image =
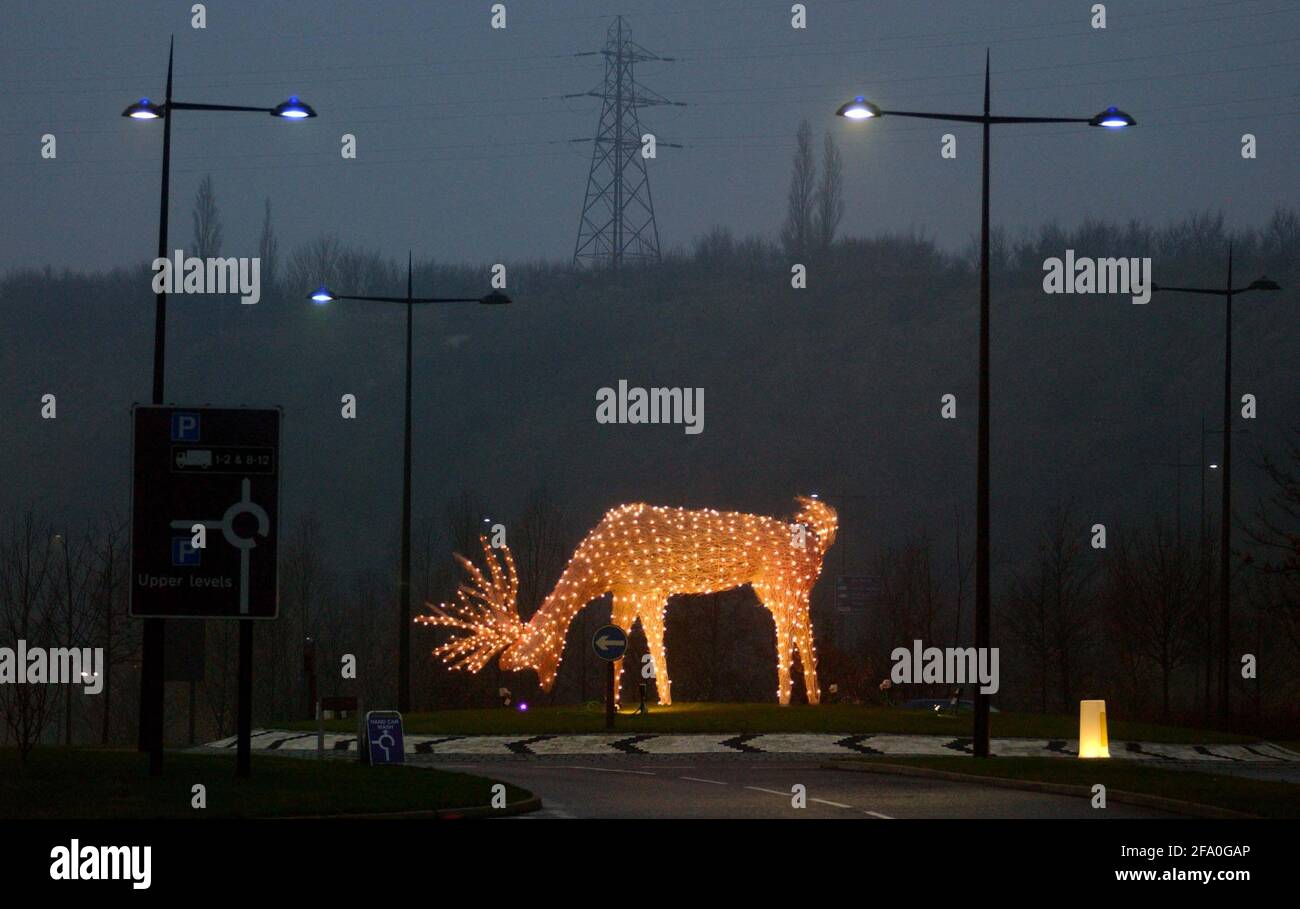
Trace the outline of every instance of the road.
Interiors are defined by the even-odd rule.
[[[816,760],[688,760],[657,761],[541,758],[524,760],[436,761],[438,768],[471,773],[520,785],[541,797],[545,810],[522,817],[587,818],[788,818],[801,819],[990,818],[1148,818],[1171,816],[1154,810],[1113,803],[1105,809],[1093,809],[1087,799],[962,783],[820,768]],[[806,808],[792,806],[792,787],[798,783],[806,787]]]

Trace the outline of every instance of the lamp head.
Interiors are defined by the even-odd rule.
[[[874,118],[881,116],[881,111],[879,107],[870,102],[865,101],[863,97],[859,96],[844,104],[836,111],[836,115],[852,120],[862,120]]]
[[[273,116],[294,120],[312,118],[318,116],[310,105],[300,101],[297,96],[292,96],[287,100],[282,102],[270,111]]]
[[[310,299],[317,304],[325,304],[336,300],[336,296],[323,285],[310,295]]]
[[[134,119],[144,120],[161,119],[165,114],[165,108],[152,102],[147,98],[141,98],[138,102],[131,104],[123,111],[122,116]]]
[[[478,302],[484,305],[506,305],[512,302],[510,298],[499,290],[494,290],[487,295],[480,298]]]
[[[1136,120],[1130,115],[1112,106],[1094,116],[1089,122],[1090,126],[1120,129],[1136,125]]]
[[[1275,291],[1283,289],[1278,283],[1266,277],[1261,277],[1250,284],[1248,289],[1252,290]]]

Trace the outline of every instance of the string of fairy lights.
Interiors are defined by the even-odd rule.
[[[536,670],[542,690],[550,691],[559,670],[568,629],[577,613],[592,600],[612,592],[611,622],[628,632],[639,620],[651,655],[659,704],[671,705],[671,686],[664,643],[666,601],[674,595],[712,594],[749,584],[771,614],[775,628],[779,703],[788,705],[792,692],[791,673],[796,653],[803,669],[808,702],[816,705],[820,700],[809,599],[837,530],[837,514],[831,506],[814,497],[799,497],[793,521],[745,513],[626,504],[611,509],[575,550],[556,585],[527,623],[518,615],[518,575],[508,545],[495,549],[481,537],[486,573],[465,556],[455,555],[466,574],[451,603],[429,604],[430,614],[416,618],[418,624],[451,628],[454,634],[432,652],[451,668],[479,672],[499,653],[502,670]],[[622,670],[622,660],[615,663],[616,695]]]

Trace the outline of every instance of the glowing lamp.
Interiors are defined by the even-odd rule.
[[[1136,120],[1130,115],[1112,106],[1094,116],[1089,122],[1090,126],[1118,129],[1136,125]]]
[[[1109,754],[1105,704],[1105,700],[1082,700],[1080,705],[1079,758],[1110,758]]]
[[[271,110],[271,115],[287,119],[304,119],[318,116],[312,107],[299,100],[297,96],[291,96],[288,100],[281,103]]]
[[[323,285],[310,295],[310,299],[317,304],[325,304],[333,301],[337,298]]]
[[[864,120],[881,116],[880,108],[858,96],[840,107],[836,112],[837,116],[852,120]]]
[[[520,702],[517,709],[521,712],[527,712],[529,708],[528,702]]]
[[[145,120],[158,119],[164,116],[165,111],[163,107],[152,102],[147,98],[142,98],[137,102],[130,105],[123,111],[122,116],[137,119]]]

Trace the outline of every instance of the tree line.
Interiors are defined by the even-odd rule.
[[[973,249],[947,253],[919,234],[839,236],[838,154],[801,129],[783,230],[776,237],[717,228],[667,251],[660,267],[577,272],[565,262],[509,263],[514,335],[491,327],[449,328],[434,351],[437,382],[468,401],[461,413],[449,391],[416,469],[433,490],[419,510],[414,595],[432,603],[450,599],[458,577],[450,552],[473,553],[484,516],[503,521],[520,566],[522,609],[534,609],[601,510],[632,499],[778,513],[792,494],[818,484],[852,531],[831,552],[813,604],[823,686],[843,699],[880,700],[890,649],[918,637],[940,646],[970,643],[969,419],[949,428],[938,419],[938,394],[954,390],[962,417],[973,412]],[[1070,247],[1082,255],[1151,255],[1185,281],[1219,281],[1230,237],[1241,274],[1266,273],[1293,289],[1300,232],[1297,213],[1281,208],[1257,226],[1232,230],[1220,213],[1202,213],[1160,224],[1085,221],[1068,229],[1052,223],[1013,239],[995,230],[997,424],[994,637],[1004,651],[999,708],[1072,712],[1076,699],[1102,692],[1122,715],[1204,723],[1216,686],[1217,513],[1185,521],[1156,490],[1173,486],[1135,463],[1184,433],[1196,408],[1221,406],[1221,314],[1164,301],[1138,323],[1131,307],[1042,303],[1041,261]],[[0,646],[18,640],[106,647],[113,669],[102,695],[0,685],[6,743],[133,741],[138,684],[138,623],[126,618],[126,518],[90,515],[120,497],[127,447],[123,405],[145,395],[148,287],[143,264],[100,275],[23,269],[0,277],[0,298],[17,330],[0,337],[0,377],[14,393],[0,404],[13,444],[0,451],[2,472],[26,480],[6,487],[0,519]],[[302,644],[313,638],[322,695],[359,693],[376,705],[394,689],[396,524],[356,527],[350,510],[395,486],[394,467],[376,448],[396,437],[340,433],[333,375],[352,358],[359,327],[300,299],[322,282],[362,293],[402,293],[406,264],[327,234],[290,248],[279,243],[267,200],[257,244],[271,289],[258,307],[211,307],[170,322],[192,347],[168,381],[203,389],[211,368],[231,402],[273,385],[296,420],[297,439],[329,439],[331,456],[355,466],[356,487],[308,503],[285,496],[279,621],[258,625],[255,718],[260,724],[308,714]],[[1232,679],[1241,721],[1260,731],[1297,729],[1300,467],[1295,440],[1261,428],[1249,440],[1236,483],[1233,650],[1257,656],[1258,679]],[[770,700],[772,629],[744,589],[670,604],[666,638],[681,699]],[[708,386],[711,406],[707,447],[685,454],[667,436],[582,436],[563,401],[537,393],[543,379],[583,400],[617,368]],[[1293,419],[1296,349],[1291,289],[1266,306],[1243,303],[1237,314],[1241,381],[1265,388],[1269,427]],[[437,634],[415,630],[415,697],[418,708],[495,704],[504,686],[515,696],[538,697],[531,678],[485,670],[478,678],[449,673],[425,659]],[[234,625],[207,622],[205,680],[197,687],[198,736],[230,734],[234,719]],[[586,644],[605,607],[594,604],[575,621],[556,689],[542,699],[564,704],[600,698],[600,670]],[[104,459],[59,442],[26,405],[52,386],[73,407],[81,439],[95,439]],[[489,265],[417,261],[417,281],[471,297],[487,286]],[[846,621],[834,606],[833,578],[842,573],[874,576],[881,591],[862,622]],[[194,247],[214,255],[230,244],[209,182],[195,200]],[[374,389],[400,389],[395,345],[362,351]],[[187,692],[169,686],[170,740],[186,738]],[[806,297],[789,288],[791,256],[806,253],[814,264]],[[1109,548],[1092,550],[1087,530],[1101,512],[1113,515]],[[361,404],[393,428],[394,397],[371,391]],[[834,492],[861,482],[879,497],[869,506],[835,501]],[[474,331],[475,360],[450,368],[462,330]],[[87,350],[133,364],[130,370],[87,368]],[[533,485],[534,465],[545,463],[566,485]],[[357,657],[358,679],[338,675],[343,654]],[[399,345],[400,335],[376,331],[376,344]],[[313,471],[324,463],[314,440],[307,451]]]

